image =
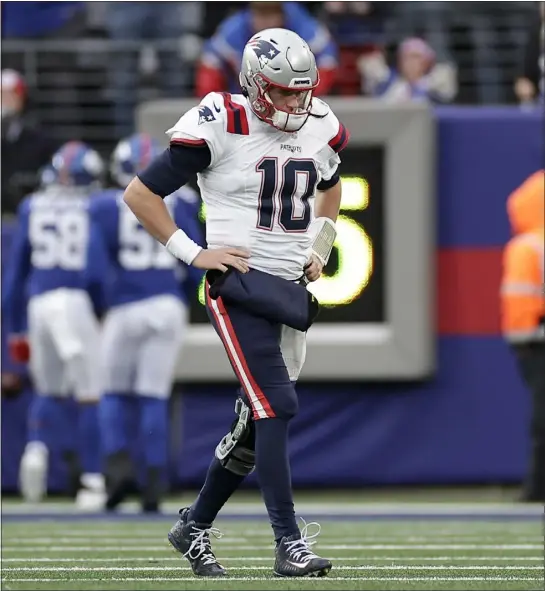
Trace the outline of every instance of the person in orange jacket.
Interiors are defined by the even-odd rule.
[[[545,169],[534,173],[508,197],[507,210],[514,234],[505,247],[503,255],[503,265],[501,289],[501,319],[502,333],[514,352],[520,373],[532,396],[532,414],[531,433],[532,455],[529,469],[523,491],[522,500],[528,501],[545,502],[545,301],[544,278],[545,208]]]

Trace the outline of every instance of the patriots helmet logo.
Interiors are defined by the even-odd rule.
[[[263,68],[268,62],[276,57],[280,52],[272,43],[263,39],[256,39],[249,44],[258,58],[261,68]]]
[[[200,125],[207,122],[213,121],[216,119],[212,111],[208,106],[202,105],[200,105],[198,110],[199,114],[199,118],[198,125]]]

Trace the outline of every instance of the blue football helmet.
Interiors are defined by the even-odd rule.
[[[111,157],[110,170],[113,179],[120,187],[124,188],[129,184],[133,177],[146,168],[163,150],[159,143],[147,134],[142,133],[138,133],[122,140],[118,143]]]
[[[41,182],[43,186],[58,185],[68,187],[93,188],[101,183],[105,169],[103,160],[97,152],[81,141],[70,141],[62,146],[53,156],[50,164],[45,167],[41,174]]]

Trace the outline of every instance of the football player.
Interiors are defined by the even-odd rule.
[[[111,176],[120,188],[108,190],[93,196],[91,211],[92,220],[87,263],[87,281],[103,294],[108,310],[104,320],[101,353],[101,371],[102,393],[99,416],[107,492],[106,509],[114,510],[139,480],[143,480],[142,493],[142,510],[155,513],[159,508],[167,464],[168,408],[176,364],[187,328],[188,304],[195,296],[203,271],[183,264],[144,230],[133,213],[123,201],[123,191],[134,176],[142,171],[163,149],[146,134],[136,134],[119,142],[111,157]],[[165,198],[164,203],[175,220],[196,243],[202,243],[203,239],[198,220],[199,199],[195,191],[185,187]],[[145,467],[142,474],[137,474],[132,455],[139,443]],[[137,417],[138,428],[130,429],[130,418]]]
[[[96,303],[87,291],[83,272],[85,264],[89,227],[88,209],[90,193],[96,189],[104,169],[99,154],[83,143],[74,141],[61,146],[42,175],[43,188],[26,198],[19,207],[18,218],[19,225],[10,252],[2,303],[9,334],[9,346],[16,361],[30,360],[29,369],[37,395],[33,400],[29,413],[29,440],[20,463],[20,488],[25,499],[35,502],[41,500],[47,489],[49,446],[59,445],[68,467],[71,492],[76,492],[81,484],[100,499],[104,488],[100,468],[97,414],[99,326],[95,313]],[[72,395],[78,403],[78,419],[74,421]],[[23,334],[27,314],[28,337]]]
[[[295,387],[305,356],[305,331],[309,324],[298,322],[296,316],[312,317],[309,293],[301,283],[318,279],[329,257],[336,234],[335,224],[341,201],[338,153],[347,145],[348,133],[325,102],[312,97],[319,80],[314,54],[299,36],[285,29],[267,29],[253,36],[245,47],[240,74],[241,94],[211,93],[169,129],[170,147],[130,183],[123,197],[145,228],[176,256],[188,264],[207,270],[207,308],[210,319],[223,343],[243,391],[235,406],[237,417],[230,432],[219,443],[204,484],[193,506],[180,510],[180,518],[168,534],[171,544],[189,560],[195,575],[222,576],[226,571],[213,554],[209,536],[218,532],[212,525],[221,508],[255,467],[276,542],[274,572],[280,576],[324,576],[330,571],[331,562],[314,554],[307,524],[300,532],[294,512],[288,452],[288,426],[299,407]],[[162,198],[196,174],[207,211],[206,249],[193,242],[176,224]]]

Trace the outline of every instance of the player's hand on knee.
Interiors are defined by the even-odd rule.
[[[228,267],[233,267],[243,273],[249,272],[249,266],[245,259],[250,258],[250,253],[243,249],[228,247],[214,249],[203,249],[197,256],[192,263],[195,267],[208,270],[215,269],[225,272],[228,270]]]
[[[323,264],[321,260],[317,257],[312,254],[304,268],[305,275],[307,279],[311,282],[316,281],[321,276],[323,269]]]

